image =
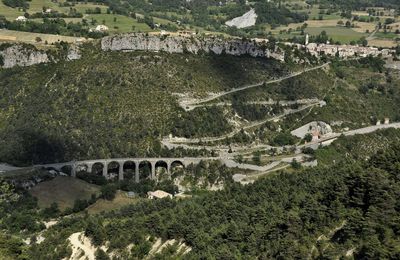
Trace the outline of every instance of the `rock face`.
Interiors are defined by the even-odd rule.
[[[81,58],[81,54],[79,49],[76,45],[72,45],[68,50],[67,57],[67,61],[77,60]]]
[[[227,26],[241,28],[245,28],[253,26],[256,24],[257,17],[258,17],[254,9],[252,9],[239,17],[237,17],[225,23]]]
[[[102,50],[107,51],[152,51],[156,52],[161,51],[169,53],[181,53],[188,52],[193,54],[197,54],[202,52],[211,53],[218,55],[225,53],[225,54],[238,56],[243,55],[249,55],[255,57],[271,57],[280,60],[284,60],[284,54],[277,51],[271,52],[267,47],[265,43],[257,43],[251,40],[231,39],[227,40],[223,39],[215,38],[185,37],[179,36],[165,36],[138,34],[133,33],[129,34],[117,35],[104,37],[101,42],[101,46]]]
[[[33,47],[22,45],[16,44],[18,45],[12,45],[7,47],[0,51],[0,63],[1,67],[6,68],[10,68],[16,66],[28,66],[41,63],[45,63],[50,62],[49,56],[44,52],[40,51]]]
[[[307,134],[311,134],[314,139],[314,136],[319,138],[319,137],[327,135],[333,133],[332,129],[330,125],[324,122],[320,121],[314,121],[292,131],[291,130],[291,134],[300,138],[304,138]]]

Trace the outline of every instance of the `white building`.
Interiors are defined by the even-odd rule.
[[[89,29],[90,32],[95,32],[93,31],[98,32],[105,32],[109,30],[109,28],[105,25],[97,25],[96,28],[92,29],[94,28]]]
[[[147,194],[149,199],[159,199],[166,198],[168,197],[172,199],[173,197],[173,195],[164,191],[161,190],[157,190],[153,192],[149,191]]]
[[[96,31],[105,32],[103,31],[108,31],[109,29],[107,26],[103,25],[97,25],[95,29]]]
[[[19,16],[14,20],[18,21],[25,22],[27,21],[27,18],[24,16]]]

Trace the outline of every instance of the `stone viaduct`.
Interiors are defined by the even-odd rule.
[[[156,169],[160,167],[164,169],[168,175],[170,174],[172,167],[186,167],[191,164],[197,164],[203,160],[217,160],[221,159],[216,157],[204,158],[193,158],[185,157],[183,158],[122,158],[75,161],[60,163],[36,165],[38,167],[43,167],[47,169],[54,169],[63,172],[70,172],[72,177],[76,177],[76,173],[81,171],[91,173],[99,173],[106,178],[109,179],[116,177],[120,180],[124,180],[124,174],[129,171],[134,174],[134,178],[137,183],[140,179],[140,169],[146,167],[150,169],[150,179],[156,179]]]

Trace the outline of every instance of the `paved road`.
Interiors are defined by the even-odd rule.
[[[366,134],[371,133],[378,130],[390,128],[400,129],[400,122],[396,122],[398,123],[394,123],[375,126],[370,126],[340,133],[333,133],[318,140],[317,141],[301,145],[293,146],[287,146],[275,147],[270,145],[264,144],[253,145],[237,146],[225,146],[221,145],[213,146],[203,146],[199,145],[195,146],[191,146],[189,142],[188,144],[182,143],[173,143],[167,140],[163,140],[163,144],[169,148],[176,148],[181,147],[187,149],[195,149],[199,150],[204,149],[210,151],[216,151],[222,154],[229,156],[233,156],[246,153],[251,153],[252,151],[276,149],[277,153],[285,149],[290,149],[294,147],[299,152],[303,148],[307,147],[316,148],[322,143],[326,143],[335,139],[342,135],[347,136],[352,136],[358,134]],[[233,150],[233,153],[227,153],[230,148]]]
[[[184,103],[183,101],[181,105],[185,108],[188,107],[189,111],[191,106],[194,106],[214,100],[224,96],[230,94],[238,92],[252,88],[258,87],[264,84],[268,85],[269,84],[278,83],[285,80],[301,75],[304,73],[323,68],[330,64],[330,62],[326,62],[328,63],[311,68],[306,69],[302,71],[294,73],[284,77],[274,80],[269,81],[265,81],[258,83],[244,86],[227,91],[217,94],[214,95],[210,97],[198,100],[199,101]]]
[[[373,132],[377,130],[391,128],[400,128],[400,122],[396,122],[398,123],[394,123],[379,125],[371,126],[354,130],[352,130],[342,133],[346,136],[350,136],[358,134],[365,134]]]
[[[291,101],[284,100],[274,101],[276,100],[262,101],[253,101],[247,102],[244,104],[251,105],[273,105],[278,104],[281,106],[300,105],[304,105],[323,101],[316,98],[311,98],[313,99],[303,99]],[[196,105],[190,105],[190,107],[186,107],[185,111],[189,111],[192,110],[196,108],[203,107],[224,106],[230,106],[233,104],[230,102],[219,102],[217,103],[212,103],[204,104],[204,103]]]

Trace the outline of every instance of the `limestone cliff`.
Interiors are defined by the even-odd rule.
[[[9,45],[3,46],[0,50],[0,67],[6,68],[10,68],[16,66],[28,66],[41,63],[45,63],[50,62],[50,58],[46,52],[38,50],[32,46],[28,45],[16,44],[14,45]]]
[[[243,55],[250,55],[254,57],[271,57],[280,60],[284,60],[284,54],[276,49],[272,52],[268,49],[265,43],[257,43],[251,40],[231,39],[224,39],[208,37],[201,38],[197,37],[169,36],[150,35],[131,33],[129,34],[116,35],[104,37],[101,42],[101,48],[105,51],[152,51],[156,52],[161,51],[169,53],[181,53],[188,52],[193,54],[197,54],[202,52],[211,53],[218,55],[225,53],[225,54],[238,56]]]

